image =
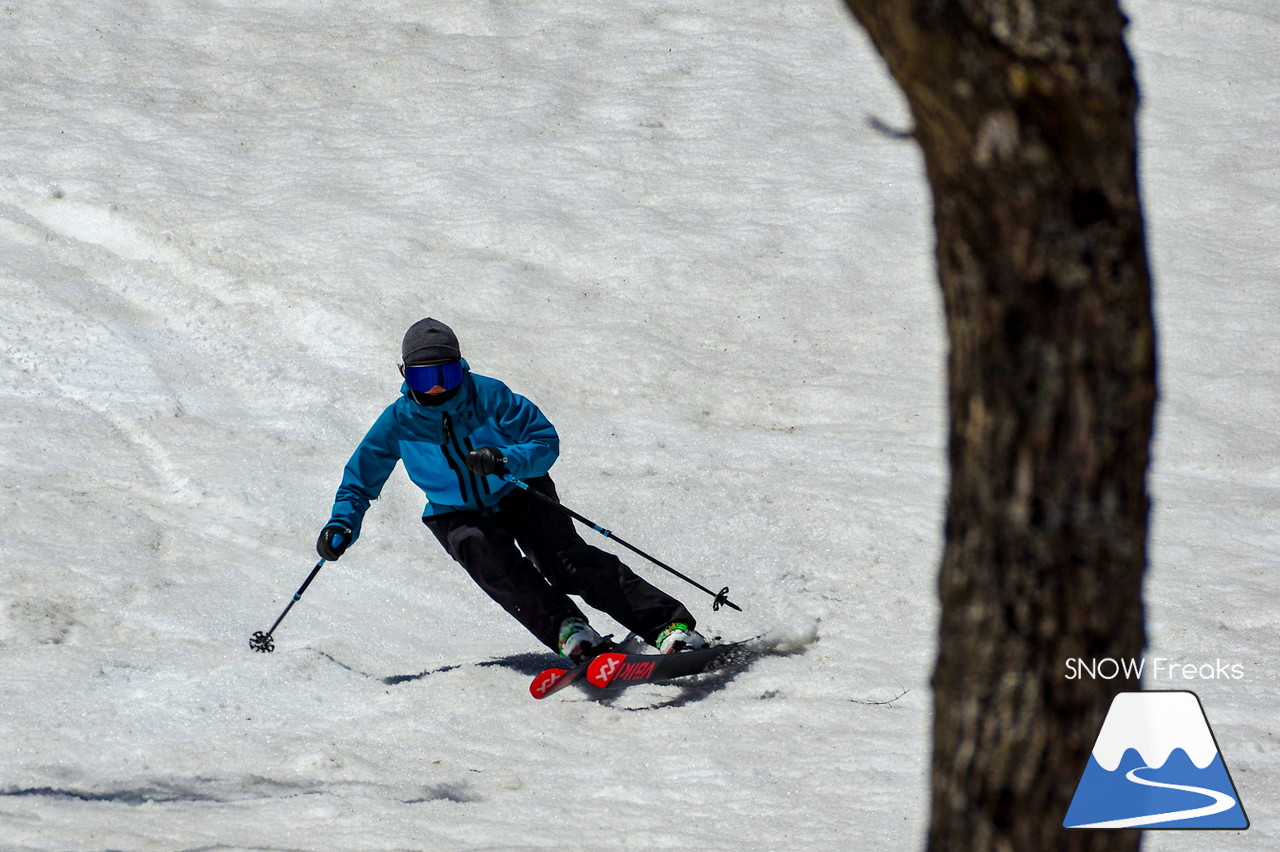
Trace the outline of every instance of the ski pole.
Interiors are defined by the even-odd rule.
[[[308,576],[286,607],[269,630],[265,632],[259,631],[252,635],[249,643],[252,650],[265,653],[271,653],[274,649],[272,635],[274,631],[284,619],[294,604],[298,602],[325,562],[324,558],[320,559],[313,568]]]
[[[615,535],[609,530],[604,528],[561,503],[554,498],[532,488],[525,482],[509,474],[504,474],[503,478],[517,487],[551,505],[576,520],[590,527],[605,537],[610,539],[714,598],[712,609],[716,612],[724,605],[741,612],[742,608],[728,599],[729,587],[725,586],[717,594],[696,581]]]

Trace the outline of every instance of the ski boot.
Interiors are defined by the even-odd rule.
[[[704,649],[709,646],[708,641],[688,624],[683,622],[675,622],[660,631],[654,643],[661,654],[677,653],[683,651]]]
[[[608,642],[595,631],[586,620],[576,617],[571,617],[562,622],[559,633],[559,653],[567,658],[575,665],[580,665],[598,654],[607,650]]]

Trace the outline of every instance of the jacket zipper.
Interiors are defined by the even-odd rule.
[[[466,451],[461,441],[457,436],[454,430],[452,420],[448,413],[443,413],[443,427],[446,446],[444,454],[458,481],[461,496],[465,505],[474,503],[476,507],[480,508],[480,502],[478,496],[478,485],[474,476],[465,465]]]

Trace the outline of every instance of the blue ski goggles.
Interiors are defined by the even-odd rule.
[[[401,370],[407,383],[412,390],[425,393],[437,387],[444,391],[450,391],[459,386],[463,379],[463,368],[460,360],[427,364],[410,364],[401,366]]]

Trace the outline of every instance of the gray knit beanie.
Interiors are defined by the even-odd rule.
[[[425,318],[413,324],[404,335],[402,346],[402,357],[405,364],[431,362],[460,359],[461,355],[457,338],[453,331],[445,324],[432,318]]]

